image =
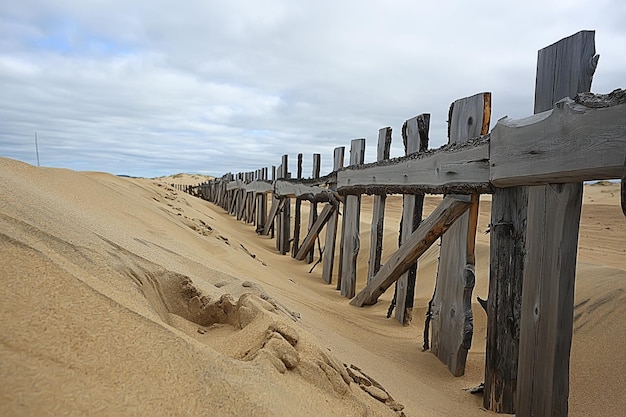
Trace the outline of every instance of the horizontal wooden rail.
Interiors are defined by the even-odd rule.
[[[578,95],[575,101],[567,98],[556,103],[554,109],[520,120],[502,118],[491,132],[491,142],[490,155],[491,168],[490,180],[496,187],[522,186],[552,183],[566,183],[596,180],[616,179],[621,177],[626,150],[626,90],[617,90],[609,95]],[[597,107],[590,107],[577,103],[576,101]]]
[[[477,138],[464,145],[448,145],[437,150],[414,154],[410,156],[356,167],[350,167],[337,172],[337,189],[340,194],[404,194],[427,193],[439,194],[450,193],[490,193],[492,189],[489,180],[489,138]]]

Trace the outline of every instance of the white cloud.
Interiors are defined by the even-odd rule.
[[[322,153],[323,172],[330,170],[333,147],[349,145],[351,138],[368,137],[366,160],[374,160],[377,129],[389,125],[394,128],[393,156],[401,154],[400,128],[404,120],[422,112],[432,112],[431,147],[445,143],[447,108],[455,99],[483,91],[493,92],[493,123],[505,114],[519,118],[531,113],[537,50],[582,29],[596,29],[596,45],[601,58],[594,82],[595,91],[608,91],[621,86],[626,68],[624,53],[626,6],[617,1],[442,2],[423,4],[405,1],[379,2],[334,1],[296,2],[279,0],[251,1],[191,1],[183,3],[152,1],[51,2],[26,0],[0,6],[0,155],[34,163],[33,134],[39,132],[41,160],[44,165],[151,176],[183,171],[200,171],[220,175],[227,171],[251,170],[279,163],[281,154],[289,154],[295,171],[296,154],[305,153],[304,173],[309,175],[312,152]]]

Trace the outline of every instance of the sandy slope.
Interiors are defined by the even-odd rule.
[[[475,308],[476,331],[465,377],[453,378],[433,355],[421,352],[422,317],[433,289],[437,265],[436,246],[427,252],[420,263],[413,325],[405,327],[385,318],[391,290],[374,306],[357,310],[320,279],[321,265],[309,274],[311,266],[277,254],[272,240],[256,236],[253,227],[236,221],[216,206],[168,188],[169,179],[150,180],[119,178],[106,174],[39,168],[0,158],[0,254],[2,331],[0,349],[0,415],[84,414],[113,415],[395,415],[391,408],[367,395],[348,374],[342,363],[355,365],[378,382],[404,407],[407,416],[485,415],[480,398],[462,391],[483,381],[485,318],[480,308]],[[625,387],[626,358],[622,351],[626,331],[626,222],[619,209],[615,184],[586,187],[577,282],[575,335],[572,353],[571,415],[621,415],[626,405]],[[389,198],[384,257],[396,248],[401,199]],[[479,234],[476,295],[487,296],[488,235]],[[364,198],[361,253],[368,253],[370,199]],[[482,204],[479,232],[489,224],[488,198]],[[426,210],[432,210],[439,199],[427,198]],[[365,275],[367,260],[361,255],[360,277]]]

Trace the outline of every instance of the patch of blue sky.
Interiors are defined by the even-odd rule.
[[[33,39],[31,44],[38,49],[65,55],[86,56],[114,56],[129,55],[134,51],[131,45],[123,43],[119,40],[110,38],[92,33],[71,21],[63,21],[50,25],[44,29],[43,36]]]

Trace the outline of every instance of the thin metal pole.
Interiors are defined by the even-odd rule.
[[[38,149],[38,145],[37,132],[35,132],[35,144],[36,148],[37,162],[38,167],[40,166],[40,162]]]

